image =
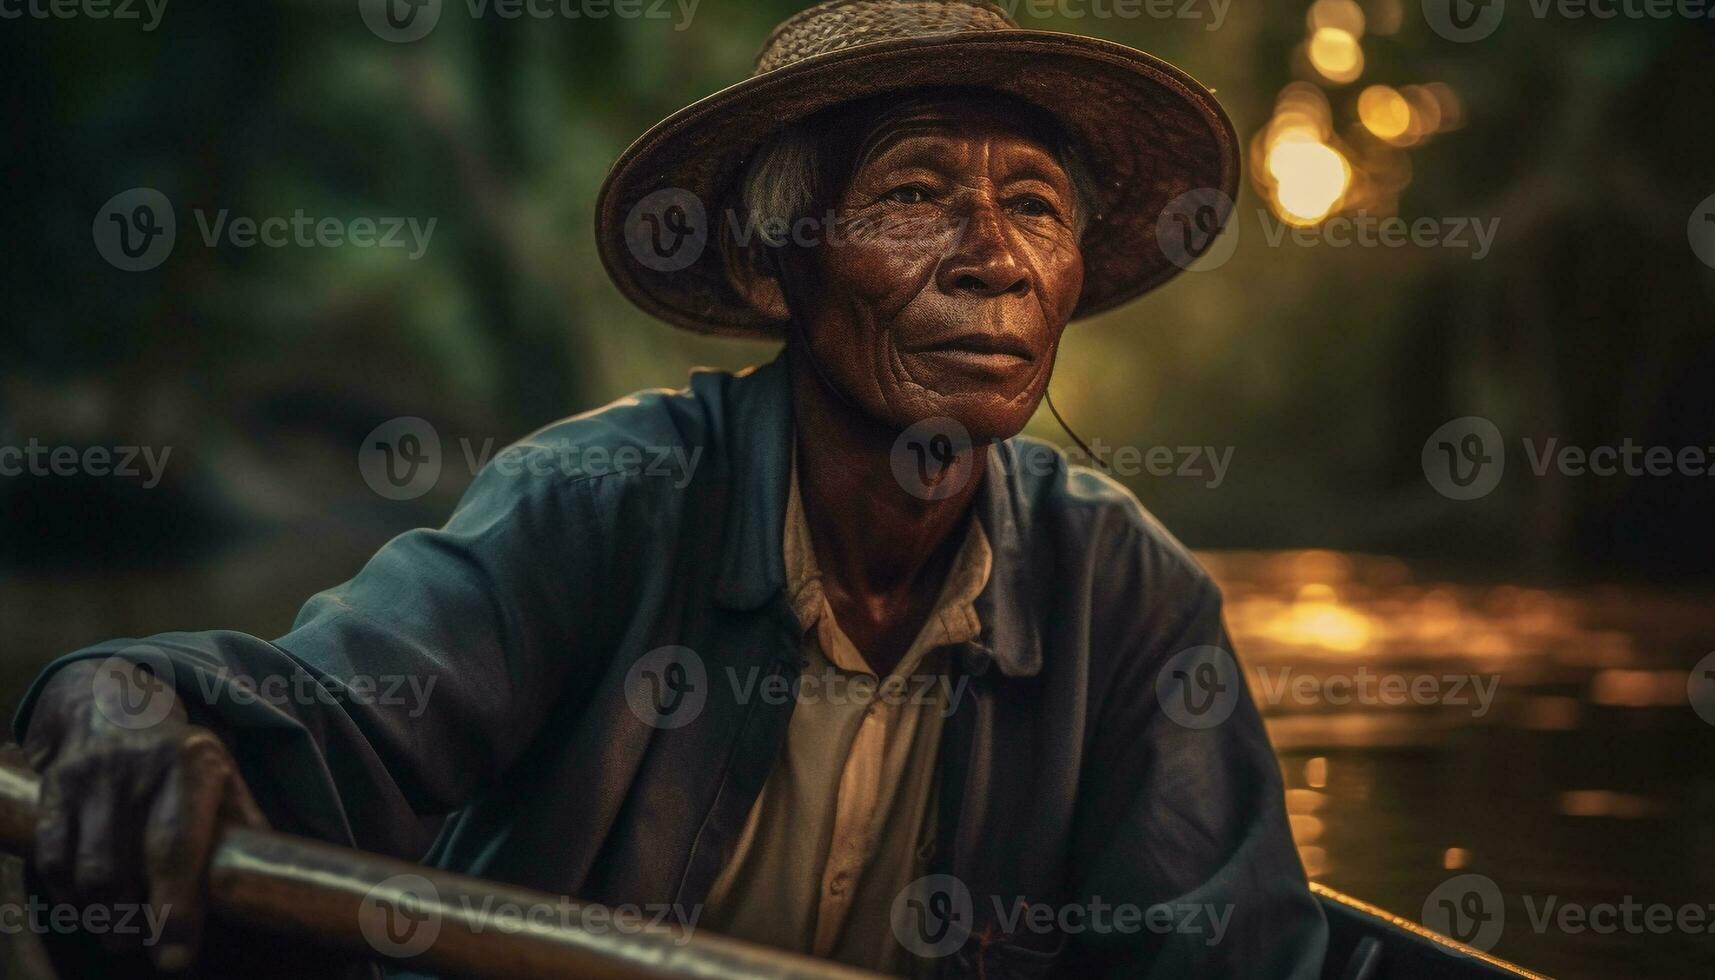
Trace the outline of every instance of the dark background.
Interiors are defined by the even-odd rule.
[[[1124,480],[1170,529],[1209,557],[1230,593],[1235,635],[1258,662],[1417,663],[1430,654],[1502,676],[1512,714],[1449,727],[1437,711],[1351,727],[1288,727],[1270,711],[1290,785],[1332,797],[1302,816],[1312,874],[1417,918],[1425,892],[1457,867],[1491,874],[1511,896],[1559,890],[1585,901],[1715,902],[1709,837],[1711,728],[1686,707],[1685,670],[1715,647],[1715,477],[1533,476],[1519,441],[1715,447],[1715,274],[1688,242],[1688,223],[1715,186],[1710,70],[1715,21],[1536,17],[1518,0],[1491,38],[1462,44],[1436,36],[1416,2],[1366,1],[1360,77],[1336,84],[1306,58],[1308,4],[1236,0],[1217,31],[1204,19],[1103,17],[1081,2],[1023,26],[1100,35],[1157,53],[1217,89],[1250,151],[1232,259],[1068,331],[1052,392],[1074,429],[1109,446],[1232,447],[1225,481],[1134,475]],[[6,221],[0,279],[0,446],[148,446],[172,451],[160,485],[114,476],[0,476],[0,707],[53,655],[111,636],[222,626],[275,636],[307,594],[348,577],[391,534],[442,520],[470,475],[462,454],[645,387],[681,385],[691,365],[741,366],[773,356],[769,346],[700,339],[651,320],[619,298],[595,259],[591,203],[610,160],[658,118],[745,75],[760,39],[797,2],[702,0],[691,19],[475,18],[455,0],[423,41],[391,44],[368,30],[354,2],[169,2],[158,28],[92,17],[0,20]],[[1355,168],[1340,214],[1499,220],[1493,250],[1269,245],[1263,226],[1284,214],[1264,160],[1281,94],[1319,92],[1328,106],[1326,138]],[[1513,907],[1499,952],[1554,972],[1701,975],[1715,959],[1709,937],[1538,935]],[[428,250],[205,246],[193,212],[239,215],[408,216],[437,222]],[[444,442],[446,474],[432,493],[401,503],[372,493],[356,465],[363,435],[400,415],[430,419]],[[1507,439],[1507,473],[1493,494],[1450,501],[1427,481],[1420,454],[1438,425],[1470,414],[1491,419]],[[96,251],[91,222],[114,194],[146,185],[174,204],[179,241],[157,269],[121,272]],[[1356,110],[1364,89],[1437,83],[1458,108],[1407,147],[1374,138]],[[1363,776],[1361,787],[1302,776],[1313,759]],[[1419,643],[1435,614],[1460,625]],[[1064,442],[1045,412],[1030,431]],[[1339,615],[1365,624],[1351,644]]]

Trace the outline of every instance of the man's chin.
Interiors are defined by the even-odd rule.
[[[996,392],[971,392],[939,394],[923,400],[914,413],[916,417],[905,421],[908,426],[926,419],[950,419],[962,428],[972,445],[985,445],[1010,438],[1021,432],[1034,412],[1040,400],[1040,393],[1028,393],[1009,399]]]

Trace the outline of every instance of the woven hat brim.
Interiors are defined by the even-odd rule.
[[[1170,279],[1184,266],[1164,251],[1156,227],[1168,205],[1192,191],[1218,192],[1231,202],[1239,181],[1239,145],[1232,124],[1212,93],[1181,70],[1141,51],[1103,40],[1053,32],[1006,30],[899,39],[846,48],[752,77],[686,107],[650,129],[618,158],[598,196],[595,224],[599,254],[615,286],[644,311],[694,332],[762,339],[782,337],[782,325],[757,316],[728,285],[714,236],[724,231],[729,192],[751,149],[782,128],[836,104],[894,91],[941,85],[995,89],[1032,102],[1057,117],[1087,157],[1099,201],[1083,240],[1085,285],[1074,319],[1121,305]],[[648,216],[663,201],[689,204],[691,219],[677,214],[679,246],[692,250],[664,259],[647,251],[648,234],[660,234],[660,215]]]

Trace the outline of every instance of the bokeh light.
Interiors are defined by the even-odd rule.
[[[1310,63],[1320,75],[1332,82],[1342,84],[1354,81],[1361,76],[1364,66],[1364,55],[1356,35],[1343,29],[1334,27],[1322,27],[1315,30],[1308,41],[1307,52]]]
[[[1396,90],[1386,85],[1371,85],[1362,92],[1358,101],[1359,116],[1365,127],[1377,137],[1389,142],[1394,142],[1407,135],[1411,127],[1412,113],[1410,103]]]
[[[1274,198],[1284,218],[1298,224],[1312,224],[1322,219],[1339,206],[1351,181],[1351,169],[1345,157],[1333,146],[1298,135],[1289,135],[1274,142],[1267,152],[1265,167],[1274,184]]]

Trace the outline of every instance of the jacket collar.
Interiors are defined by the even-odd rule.
[[[720,575],[714,598],[724,608],[755,611],[773,602],[785,603],[784,525],[790,474],[791,405],[784,355],[769,363],[739,373],[725,386],[727,405],[721,416],[727,430],[731,483],[727,499]],[[991,659],[1007,677],[1035,676],[1042,668],[1041,641],[1035,614],[1038,597],[1030,575],[1029,510],[1014,447],[1010,440],[990,448],[986,480],[974,504],[993,551],[993,570],[975,605],[982,624],[982,637],[970,646],[967,667],[980,674]]]

